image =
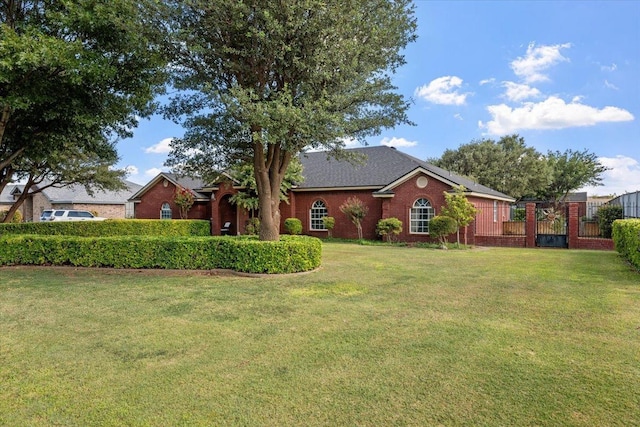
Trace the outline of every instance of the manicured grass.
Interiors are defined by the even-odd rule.
[[[324,425],[623,426],[640,425],[640,277],[615,252],[505,249],[448,250],[324,243],[322,269],[300,275],[245,277],[183,272],[152,272],[30,267],[0,268],[0,425],[155,426],[182,425]]]

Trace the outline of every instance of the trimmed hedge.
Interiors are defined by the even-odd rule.
[[[5,234],[0,237],[0,265],[68,265],[88,267],[183,269],[228,269],[249,273],[290,273],[306,271],[319,267],[321,260],[321,243],[319,239],[305,236],[282,236],[280,241],[274,242],[259,241],[255,238],[223,237],[177,237],[143,236],[93,237],[71,236],[15,235]]]
[[[637,268],[640,269],[640,219],[629,219],[625,220],[615,220],[612,225],[612,236],[616,250]]]
[[[210,222],[205,220],[150,220],[138,219],[110,220],[101,221],[60,221],[12,224],[0,224],[0,235],[9,234],[22,234],[55,235],[95,237],[100,236],[129,236],[134,235],[157,236],[210,236]]]

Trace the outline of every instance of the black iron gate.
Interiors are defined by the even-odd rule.
[[[536,246],[541,247],[545,247],[568,248],[567,225],[567,208],[564,206],[558,207],[538,205],[536,208]]]

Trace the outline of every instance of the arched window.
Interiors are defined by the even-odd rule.
[[[417,199],[410,210],[410,233],[421,233],[425,234],[429,233],[429,221],[434,217],[434,209],[426,198]]]
[[[172,212],[169,203],[163,203],[162,205],[160,215],[160,219],[172,219]]]
[[[322,219],[328,215],[328,211],[325,203],[321,200],[316,200],[313,204],[310,211],[310,230],[326,230]]]

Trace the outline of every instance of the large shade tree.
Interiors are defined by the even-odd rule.
[[[533,196],[544,190],[550,182],[550,173],[544,156],[533,148],[526,145],[524,139],[517,134],[502,137],[497,141],[490,139],[475,140],[454,150],[446,149],[441,158],[429,160],[435,165],[468,177],[484,185],[519,199],[525,196]]]
[[[29,186],[45,181],[54,185],[83,184],[90,188],[114,189],[120,187],[122,172],[111,169],[118,159],[115,144],[118,138],[129,136],[138,118],[150,114],[155,96],[164,81],[163,69],[166,64],[157,31],[151,31],[156,3],[150,0],[0,0],[0,191],[16,179],[26,182],[25,194],[30,190]]]
[[[557,205],[565,200],[569,193],[586,186],[597,186],[602,185],[602,174],[610,168],[601,164],[597,156],[587,150],[578,151],[569,149],[563,152],[557,151],[549,151],[546,156],[546,160],[548,164],[550,172],[550,184],[542,191],[538,193],[539,197],[552,201]]]
[[[165,2],[171,14],[166,25],[174,37],[173,86],[183,94],[175,97],[167,111],[168,116],[183,124],[186,132],[182,138],[174,140],[168,164],[184,173],[206,177],[208,173],[240,163],[250,163],[253,167],[259,200],[261,240],[275,240],[279,238],[281,184],[292,159],[306,148],[324,149],[338,155],[348,138],[362,141],[388,127],[408,121],[406,114],[408,104],[391,83],[391,74],[405,62],[401,50],[416,37],[412,3],[406,0],[310,0],[288,1],[256,0],[192,0]]]

